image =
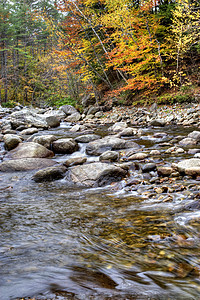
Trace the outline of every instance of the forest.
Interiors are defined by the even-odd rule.
[[[59,106],[63,104],[72,104],[81,111],[81,102],[84,97],[92,97],[97,104],[102,103],[109,105],[143,105],[155,102],[159,104],[192,101],[199,97],[200,75],[200,1],[187,0],[70,0],[22,0],[12,1],[2,0],[0,4],[0,105],[7,107],[11,107],[19,103],[23,105],[36,105]]]

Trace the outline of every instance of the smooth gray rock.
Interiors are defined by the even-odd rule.
[[[78,122],[81,118],[81,114],[79,112],[75,112],[77,113],[74,113],[69,116],[65,119],[67,122]]]
[[[119,181],[124,178],[127,173],[127,170],[121,168],[110,164],[98,162],[95,163],[85,164],[81,166],[76,166],[71,168],[68,172],[66,179],[67,179],[74,184],[77,185],[88,187],[92,187],[103,186],[110,184],[110,183]]]
[[[160,127],[161,127],[165,126],[166,122],[166,120],[162,119],[154,119],[156,120],[151,120],[150,123],[151,126]]]
[[[142,166],[142,171],[143,173],[147,173],[155,170],[156,168],[156,164],[154,163],[148,163]]]
[[[119,132],[123,130],[128,126],[126,122],[116,122],[115,124],[110,127],[109,128],[108,130],[112,132]]]
[[[54,153],[43,146],[39,144],[32,142],[28,142],[24,143],[21,143],[14,149],[9,152],[9,157],[14,158],[12,159],[21,158],[31,158],[35,157],[36,158],[40,158],[53,157],[54,155]]]
[[[177,164],[176,163],[176,168],[177,168],[179,172],[185,173],[189,175],[190,171],[193,172],[195,168],[196,172],[195,170],[196,173],[198,169],[200,174],[200,159],[198,158],[190,158],[192,159],[187,159],[183,160]]]
[[[99,135],[93,134],[84,134],[86,135],[82,135],[75,138],[76,143],[77,142],[84,143],[89,143],[89,142],[97,140],[101,138]]]
[[[33,175],[32,179],[36,182],[50,181],[57,180],[63,178],[66,172],[67,168],[59,165],[60,166],[56,166],[48,167],[44,169],[38,171]]]
[[[59,108],[64,112],[66,116],[69,116],[70,115],[78,112],[75,107],[74,107],[71,105],[64,105]]]
[[[45,116],[46,123],[47,121],[47,126],[53,128],[60,126],[60,120],[57,116],[51,115],[46,117]]]
[[[19,133],[22,135],[31,135],[38,132],[38,129],[36,128],[28,128],[23,130]]]
[[[100,155],[104,152],[110,150],[116,150],[129,148],[133,148],[137,149],[141,147],[137,144],[136,143],[127,141],[123,139],[112,136],[108,136],[103,138],[89,143],[86,147],[86,153],[89,155]]]
[[[54,153],[67,154],[67,153],[70,154],[78,150],[79,148],[78,144],[74,139],[70,138],[66,138],[62,139],[58,139],[58,140],[53,142],[52,144],[52,148],[54,152]]]
[[[182,139],[184,140],[179,141],[179,145],[185,147],[195,146],[197,144],[197,140],[196,140],[192,138],[188,138],[190,137],[186,138]]]
[[[99,158],[100,161],[111,161],[115,162],[113,161],[118,161],[119,157],[119,153],[115,151],[107,151],[103,153],[102,153]]]
[[[195,131],[191,132],[189,135],[188,133],[188,138],[191,138],[199,142],[200,140],[200,131]]]
[[[17,147],[19,143],[23,142],[22,141],[22,137],[21,139],[18,135],[12,134],[6,134],[6,136],[5,134],[3,138],[4,142],[4,145],[5,149],[9,150],[9,151]]]
[[[23,171],[34,170],[41,169],[43,168],[52,166],[56,164],[56,162],[50,159],[44,158],[24,158],[20,159],[16,159],[3,161],[4,162],[0,163],[0,171],[4,172]]]
[[[22,109],[22,110],[15,112],[10,115],[10,120],[11,124],[14,129],[22,125],[25,126],[30,126],[38,128],[47,128],[48,126],[46,120],[41,116],[37,114],[33,111],[28,109]]]
[[[37,143],[47,148],[47,149],[51,149],[52,145],[52,143],[56,140],[57,140],[56,136],[52,135],[42,135],[40,136],[35,136],[28,139],[27,141],[29,142],[33,141],[31,142]]]

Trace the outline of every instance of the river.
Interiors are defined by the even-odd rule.
[[[36,183],[31,179],[33,172],[0,173],[0,300],[23,299],[54,299],[59,300],[70,299],[93,300],[124,299],[164,299],[179,299],[183,300],[200,299],[200,209],[182,209],[198,197],[200,183],[190,178],[167,182],[166,192],[160,193],[155,193],[156,183],[146,183],[146,175],[134,170],[129,176],[134,179],[144,179],[129,190],[126,186],[125,181],[101,188],[74,188],[68,185],[65,179],[52,182]],[[158,146],[163,140],[153,138],[153,132],[160,131],[167,133],[168,140],[173,137],[180,135],[184,136],[193,129],[165,127],[157,129],[144,128],[142,137],[133,139],[147,149],[158,149],[162,152],[167,148]],[[157,159],[157,164],[164,158],[166,162],[177,162],[184,157],[191,157],[187,154],[169,155],[163,153],[162,159]],[[72,136],[67,126],[62,126],[58,129],[60,135]],[[68,156],[57,155],[54,159],[58,161],[65,160]],[[106,128],[97,128],[96,133],[106,134]],[[72,156],[84,155],[84,145],[81,150]],[[90,161],[97,159],[89,156]],[[54,128],[50,133],[56,133]],[[174,188],[172,193],[169,188]]]

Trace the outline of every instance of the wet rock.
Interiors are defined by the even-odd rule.
[[[77,185],[84,186],[88,187],[103,186],[110,184],[110,183],[119,181],[123,178],[124,178],[127,173],[127,171],[119,167],[110,164],[98,162],[94,163],[86,164],[82,166],[76,166],[71,168],[68,172],[66,179],[70,180],[72,183]]]
[[[150,123],[151,126],[160,127],[161,127],[165,126],[166,122],[164,119],[154,119],[156,120],[151,120]]]
[[[77,143],[74,139],[70,138],[63,138],[65,139],[60,139],[52,143],[52,148],[54,152],[54,153],[67,154],[67,153],[70,154],[78,150],[79,148],[78,144]]]
[[[32,179],[36,182],[50,181],[57,180],[63,178],[66,172],[67,168],[59,165],[60,166],[56,166],[48,167],[44,169],[38,171],[33,175]]]
[[[148,156],[148,154],[143,152],[139,152],[137,153],[136,153],[128,157],[128,160],[143,160],[147,158]]]
[[[196,140],[192,138],[184,138],[183,140],[179,141],[179,145],[186,147],[195,146],[197,144],[197,140]]]
[[[154,163],[148,163],[142,166],[142,172],[145,173],[153,171],[156,169],[156,164]]]
[[[192,158],[190,159],[186,159],[182,161],[175,165],[178,171],[182,173],[184,173],[188,175],[196,174],[200,174],[200,159],[198,158]]]
[[[36,158],[40,158],[53,157],[54,155],[54,153],[43,146],[39,144],[32,142],[28,142],[24,143],[21,143],[14,149],[9,152],[9,157],[14,158],[12,159],[21,158],[31,158],[35,157]]]
[[[118,122],[116,123],[109,128],[108,130],[114,132],[119,132],[125,129],[126,127],[127,129],[127,123],[125,122]]]
[[[57,140],[56,136],[52,135],[40,135],[42,136],[37,136],[31,137],[26,141],[28,142],[32,142],[37,143],[47,148],[47,149],[51,149],[52,147],[52,143],[56,140]]]
[[[123,129],[118,135],[119,137],[123,136],[126,137],[133,136],[137,134],[137,129],[131,128],[130,127]]]
[[[159,166],[161,167],[157,167],[157,172],[159,176],[164,176],[162,177],[169,176],[170,176],[174,170],[173,168],[165,166]]]
[[[195,148],[191,149],[188,150],[188,154],[192,154],[193,155],[199,153],[200,153],[200,149],[193,149]]]
[[[173,147],[171,147],[164,152],[167,154],[176,153],[177,154],[186,152],[183,150],[185,149],[175,146]]]
[[[161,152],[160,151],[155,149],[156,150],[151,150],[149,154],[152,156],[160,156],[161,154]]]
[[[64,166],[69,167],[77,165],[81,165],[85,163],[87,160],[87,158],[85,157],[74,157],[76,158],[71,158],[67,160],[63,163]]]
[[[57,116],[51,115],[46,117],[45,117],[47,124],[48,127],[54,128],[60,126],[60,120]]]
[[[81,114],[79,112],[75,112],[77,113],[74,113],[69,116],[65,119],[67,122],[78,122],[81,118]]]
[[[67,116],[71,115],[78,112],[75,108],[76,107],[74,107],[70,105],[64,105],[60,107],[60,111],[61,109],[65,114]]]
[[[200,140],[200,131],[195,131],[191,132],[189,135],[188,133],[188,137],[193,139],[199,142]]]
[[[115,151],[107,151],[103,153],[102,153],[99,158],[100,161],[113,161],[113,162],[118,160],[119,158],[119,153]]]
[[[22,110],[12,113],[10,117],[11,124],[14,129],[22,125],[23,126],[30,126],[38,128],[47,128],[48,126],[46,120],[42,116],[37,114],[33,111],[28,109],[22,109]]]
[[[34,170],[52,166],[56,164],[56,162],[50,159],[42,158],[23,158],[19,159],[16,159],[4,161],[1,163],[0,164],[0,171],[4,172],[23,171]]]
[[[130,143],[127,141],[126,140],[111,136],[108,136],[103,138],[89,143],[86,147],[86,153],[89,155],[100,155],[104,152],[110,150],[116,150],[128,148],[132,148],[130,147],[137,149],[141,147],[137,144],[133,142]]]
[[[23,135],[31,135],[38,132],[38,129],[36,128],[30,128],[22,130],[20,134]]]
[[[11,134],[8,134],[4,135],[3,139],[4,141],[4,145],[5,149],[9,150],[9,151],[17,147],[19,143],[23,142],[22,141],[22,137],[21,139],[18,135]]]
[[[89,143],[89,142],[97,140],[101,138],[99,135],[93,134],[84,134],[86,135],[82,135],[75,138],[76,143],[77,142],[84,143]]]

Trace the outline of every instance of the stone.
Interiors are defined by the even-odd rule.
[[[153,119],[155,120],[151,120],[150,123],[151,126],[160,127],[161,127],[165,126],[166,122],[164,119]]]
[[[177,164],[175,165],[179,172],[184,173],[189,175],[191,169],[191,172],[195,171],[194,170],[194,168],[198,168],[200,169],[200,159],[198,158],[190,158],[192,159],[187,159],[183,160]],[[196,170],[195,172],[197,172],[197,169]]]
[[[67,119],[66,117],[65,121],[70,122],[78,122],[81,118],[81,114],[79,112],[75,112],[77,113],[74,113],[69,116],[67,116]]]
[[[6,134],[6,136],[5,134],[3,138],[4,142],[4,146],[6,150],[7,149],[9,151],[17,147],[19,143],[23,142],[22,141],[22,137],[21,139],[18,135],[12,134]]]
[[[87,112],[87,116],[91,115],[95,115],[99,110],[99,107],[95,106],[91,106],[88,110]]]
[[[143,152],[139,152],[137,153],[136,153],[128,157],[128,160],[143,160],[147,158],[148,156],[148,154]]]
[[[100,161],[111,161],[115,162],[113,161],[118,161],[119,157],[119,153],[115,151],[107,151],[103,153],[102,153],[99,158]]]
[[[153,171],[156,169],[156,164],[154,163],[148,163],[142,166],[142,172],[145,173]]]
[[[48,116],[45,118],[47,123],[47,126],[53,128],[60,126],[60,120],[57,116],[51,115],[49,116]]]
[[[77,142],[84,143],[89,143],[89,142],[97,140],[101,138],[99,135],[93,134],[84,134],[86,135],[82,135],[75,138],[76,143]]]
[[[3,161],[4,162],[0,163],[0,171],[4,172],[23,171],[34,170],[52,166],[56,164],[56,162],[50,159],[44,158],[23,158],[19,159],[15,159]]]
[[[56,136],[52,135],[42,135],[40,136],[35,136],[28,139],[27,142],[32,142],[37,143],[47,148],[47,149],[51,149],[52,147],[52,143],[56,140],[57,140]]]
[[[44,169],[38,171],[33,175],[32,179],[36,182],[50,181],[57,180],[63,178],[66,172],[67,168],[63,166],[59,165],[60,166],[56,166],[48,167]]]
[[[159,176],[168,177],[171,175],[174,170],[173,168],[165,166],[160,166],[158,167],[157,168],[157,172]]]
[[[195,131],[191,132],[189,135],[188,133],[188,138],[191,138],[197,141],[198,143],[200,140],[200,131]]]
[[[158,150],[154,149],[155,150],[151,150],[149,154],[152,156],[160,156],[161,154],[162,153]]]
[[[128,126],[126,122],[116,122],[115,124],[108,128],[110,129],[107,130],[114,132],[119,132],[123,130]]]
[[[73,157],[75,158],[71,158],[67,160],[63,163],[64,166],[69,167],[77,165],[81,165],[85,163],[87,160],[87,158],[85,157]]]
[[[109,136],[90,142],[86,147],[86,153],[89,155],[100,155],[104,152],[110,150],[116,150],[129,148],[133,147],[131,148],[139,149],[140,147],[139,145],[133,142],[131,143],[123,139],[111,136]]]
[[[60,111],[61,109],[65,114],[67,116],[71,115],[78,112],[75,107],[74,107],[71,105],[64,105],[60,107]]]
[[[95,163],[85,164],[81,166],[76,166],[71,168],[67,173],[68,173],[66,179],[67,179],[74,184],[77,185],[88,187],[93,187],[104,186],[110,184],[110,183],[119,181],[123,179],[127,173],[127,171],[126,170],[116,166],[109,164],[105,163],[97,162]]]
[[[54,153],[43,146],[39,144],[32,142],[28,142],[24,143],[21,143],[14,149],[9,152],[9,157],[14,158],[12,159],[21,158],[31,158],[35,157],[36,158],[40,158],[53,157],[54,155]]]
[[[196,140],[192,138],[184,138],[183,140],[179,141],[179,145],[184,146],[182,147],[186,147],[195,146],[197,144],[197,140]]]
[[[123,136],[126,137],[133,136],[137,134],[137,129],[136,129],[129,127],[124,129],[118,134],[119,137]]]
[[[74,139],[70,138],[62,138],[64,139],[59,139],[53,142],[52,145],[52,149],[54,152],[55,153],[66,154],[70,154],[78,150],[79,148],[78,144]]]
[[[48,126],[46,121],[44,117],[35,113],[34,111],[27,109],[23,109],[19,111],[17,111],[15,112],[10,115],[10,120],[11,124],[14,129],[20,126],[34,127],[39,128],[47,128]]]
[[[36,128],[27,128],[29,129],[25,129],[20,132],[21,135],[31,135],[38,132],[38,129]]]

